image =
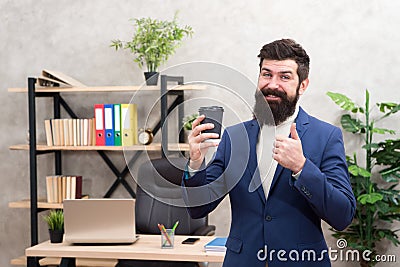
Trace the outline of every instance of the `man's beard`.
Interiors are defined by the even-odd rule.
[[[296,91],[296,96],[290,99],[285,92],[276,90],[272,90],[268,88],[264,88],[259,90],[256,90],[255,95],[255,104],[253,112],[255,117],[258,121],[261,127],[265,125],[277,126],[283,122],[288,118],[294,114],[298,100],[299,96],[299,85]],[[280,97],[280,100],[268,102],[265,98],[265,96],[270,95]]]

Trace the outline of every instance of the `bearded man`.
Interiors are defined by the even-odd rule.
[[[232,216],[230,232],[226,244],[227,249],[223,266],[227,267],[244,266],[260,267],[297,266],[331,266],[327,247],[321,227],[321,220],[325,221],[337,230],[343,230],[351,223],[355,210],[355,199],[350,185],[341,130],[336,127],[309,115],[298,105],[298,99],[307,90],[310,58],[301,46],[291,39],[283,39],[266,44],[260,51],[260,70],[255,98],[254,115],[252,120],[226,128],[219,143],[203,141],[212,138],[220,138],[217,134],[203,132],[215,125],[199,123],[205,118],[201,116],[194,121],[192,131],[189,137],[190,157],[183,178],[183,193],[190,215],[194,218],[200,218],[213,211],[225,196],[229,194]],[[205,167],[204,156],[210,146],[218,146],[215,158]]]

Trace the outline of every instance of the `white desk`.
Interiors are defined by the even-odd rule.
[[[67,243],[53,244],[47,241],[26,249],[25,253],[28,258],[28,267],[32,264],[34,257],[59,257],[72,259],[79,258],[108,259],[127,259],[150,260],[181,261],[208,262],[222,262],[226,253],[218,252],[204,252],[204,245],[216,237],[212,236],[197,236],[201,239],[192,245],[180,243],[189,236],[175,236],[174,249],[161,249],[160,235],[140,235],[140,238],[134,244],[124,245],[101,245],[97,246],[87,245],[74,245]],[[72,264],[70,262],[64,266],[75,266],[75,260]]]

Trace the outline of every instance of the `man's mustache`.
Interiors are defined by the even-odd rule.
[[[260,90],[264,96],[270,95],[275,96],[282,98],[287,98],[287,94],[283,91],[275,90],[268,88],[264,88],[260,89]]]

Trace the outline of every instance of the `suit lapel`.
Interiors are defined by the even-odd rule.
[[[248,170],[250,174],[250,181],[248,190],[251,192],[257,191],[264,205],[266,201],[265,194],[262,187],[260,175],[258,167],[257,148],[258,137],[260,130],[259,124],[258,124],[257,120],[253,120],[251,125],[248,130],[249,139],[250,145],[250,155],[248,165]]]
[[[309,116],[300,106],[298,115],[295,121],[296,123],[296,129],[298,134],[300,138],[301,139],[306,131],[307,131],[309,122]],[[284,168],[279,164],[278,163],[274,176],[273,180],[271,185],[270,192],[272,191]]]

